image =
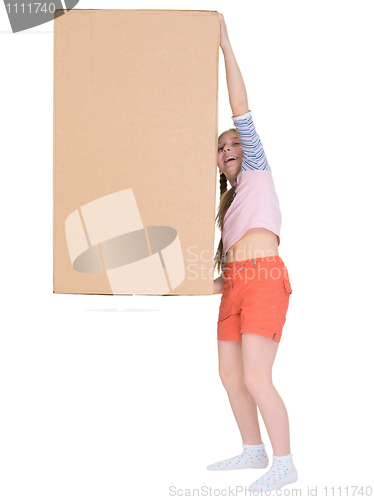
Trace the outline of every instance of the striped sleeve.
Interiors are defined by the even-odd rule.
[[[252,110],[242,115],[236,117],[232,116],[235,127],[238,131],[241,141],[243,156],[241,170],[271,170],[271,169],[266,157],[260,137],[257,133],[252,118]]]

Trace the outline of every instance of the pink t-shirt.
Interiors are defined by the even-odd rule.
[[[250,229],[256,227],[265,228],[275,233],[278,237],[278,245],[280,245],[280,232],[282,221],[282,217],[279,202],[274,183],[270,166],[267,160],[260,138],[255,129],[252,117],[252,110],[242,115],[232,118],[240,137],[243,153],[243,158],[241,168],[236,180],[237,185],[232,202],[224,218],[222,237],[224,251],[222,257],[222,273],[224,269],[225,257],[228,249],[233,245]]]

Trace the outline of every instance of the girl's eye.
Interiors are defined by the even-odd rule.
[[[223,149],[222,147],[218,149],[218,152]],[[240,143],[234,143],[234,145],[240,145]]]

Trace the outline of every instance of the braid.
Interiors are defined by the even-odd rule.
[[[217,215],[216,220],[218,221],[218,225],[222,233],[223,225],[223,220],[226,213],[233,200],[233,196],[224,196],[228,191],[227,182],[227,178],[224,173],[220,173],[220,208]],[[225,258],[223,246],[223,241],[221,237],[217,250],[215,257],[215,266],[217,266],[218,272],[221,272],[221,263],[224,262]],[[229,190],[235,193],[235,189],[234,187]]]
[[[220,203],[218,212],[216,217],[216,221],[222,234],[223,226],[223,222],[225,215],[233,200],[235,195],[236,189],[234,186],[228,190],[227,182],[227,178],[223,172],[220,175]],[[220,274],[221,270],[221,263],[224,263],[225,259],[225,253],[223,247],[223,241],[221,237],[214,259],[215,263],[214,266]],[[222,137],[224,133],[232,131],[238,133],[237,128],[232,128],[222,133],[219,137],[218,140]],[[224,196],[226,192],[228,194]]]
[[[220,198],[227,190],[227,179],[224,173],[222,172],[220,175]]]

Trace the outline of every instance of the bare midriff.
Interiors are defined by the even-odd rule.
[[[243,237],[230,247],[226,253],[226,257],[225,261],[226,263],[238,261],[248,260],[248,259],[279,255],[278,246],[278,238],[276,234],[271,231],[264,228],[251,228],[245,233]]]

